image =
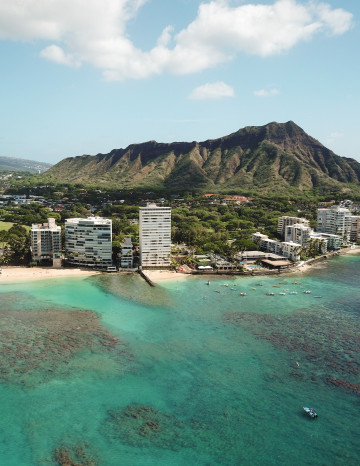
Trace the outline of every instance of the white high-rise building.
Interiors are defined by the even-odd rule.
[[[145,207],[140,207],[139,216],[139,232],[140,254],[140,262],[142,267],[168,267],[171,263],[171,207],[160,207],[155,204],[149,204]]]
[[[90,217],[86,218],[75,218],[67,219],[65,225],[65,251],[67,262],[72,264],[96,267],[106,267],[112,265],[112,220],[100,217]]]
[[[282,216],[278,218],[278,222],[277,231],[279,235],[283,238],[285,237],[286,227],[289,226],[297,224],[301,224],[307,227],[309,226],[309,220],[305,219],[305,218],[286,216]]]
[[[39,262],[50,259],[55,267],[61,267],[61,261],[60,257],[61,249],[61,227],[56,225],[54,218],[48,218],[48,222],[41,224],[33,224],[31,228],[31,248],[32,260]]]
[[[345,242],[349,241],[350,237],[351,223],[351,217],[352,215],[349,209],[338,206],[333,206],[328,209],[318,209],[317,220],[317,232],[332,234],[338,235],[342,237]]]

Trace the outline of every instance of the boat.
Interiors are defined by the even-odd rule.
[[[295,295],[299,294],[297,293],[299,292],[293,291],[291,292],[290,293],[290,294]]]
[[[273,292],[267,292],[266,295],[270,296],[274,296],[276,294]]]
[[[240,295],[243,296],[247,296],[247,294],[243,292],[241,292]]]
[[[305,290],[304,293],[306,294],[310,294],[313,292],[309,290]]]
[[[314,419],[318,417],[318,415],[314,410],[313,408],[303,407],[302,408],[308,416],[309,416]]]
[[[314,296],[314,298],[322,298],[322,296]]]
[[[282,292],[280,292],[279,295],[286,295],[286,293]]]
[[[207,285],[210,285],[210,281],[209,282],[208,280]]]

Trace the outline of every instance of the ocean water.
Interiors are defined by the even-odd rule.
[[[155,465],[358,465],[360,461],[360,360],[360,256],[343,256],[318,265],[310,273],[277,277],[215,278],[207,286],[207,279],[190,277],[162,283],[152,289],[138,276],[103,275],[84,279],[64,279],[0,285],[0,466],[22,466],[68,464],[85,465]],[[309,419],[302,410],[303,406],[313,407],[319,415],[317,420]]]

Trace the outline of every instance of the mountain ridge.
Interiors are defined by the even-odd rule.
[[[248,126],[226,136],[220,138],[203,141],[160,143],[152,140],[138,144],[132,144],[124,149],[113,149],[109,154],[85,155],[63,159],[46,172],[45,178],[50,179],[56,177],[59,181],[103,185],[117,185],[124,188],[157,188],[178,189],[182,188],[231,189],[245,187],[265,190],[274,188],[283,189],[291,187],[301,190],[311,189],[320,185],[339,187],[343,184],[360,184],[360,163],[355,160],[338,156],[304,131],[292,121],[284,123],[271,122],[263,126]]]

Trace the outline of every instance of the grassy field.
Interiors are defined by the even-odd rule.
[[[15,224],[11,222],[6,222],[0,221],[0,231],[3,230],[7,231]],[[31,227],[26,225],[21,225],[29,232],[31,229]]]
[[[8,231],[13,225],[13,223],[11,222],[6,222],[0,221],[0,230],[4,230]]]

